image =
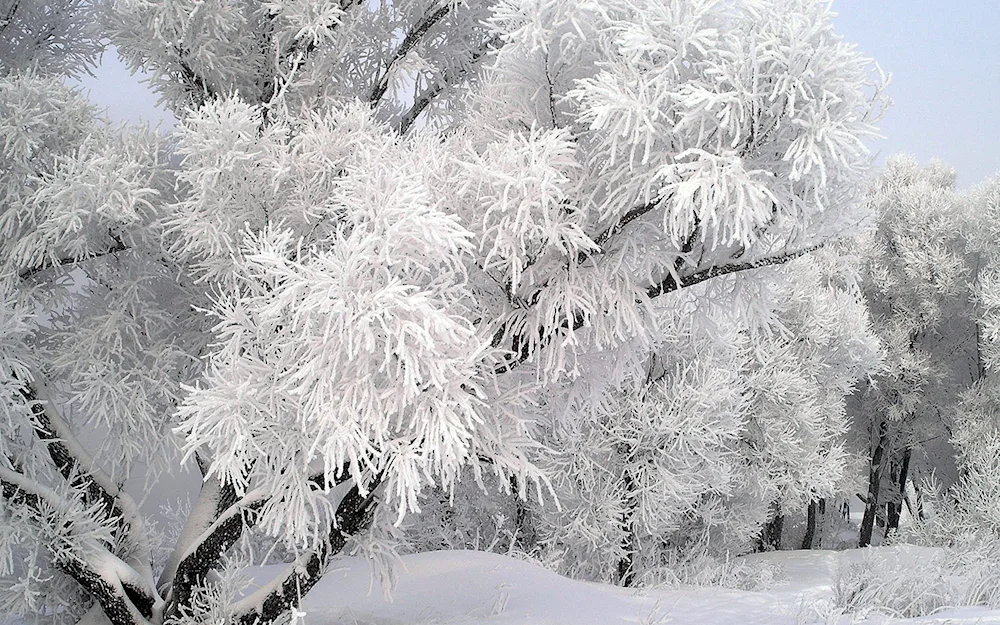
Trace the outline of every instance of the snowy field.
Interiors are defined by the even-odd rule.
[[[902,619],[888,613],[845,614],[835,604],[837,584],[845,572],[866,558],[877,557],[892,565],[916,566],[934,554],[930,549],[877,548],[872,550],[828,551],[787,551],[749,556],[747,562],[761,561],[775,572],[773,587],[763,593],[722,588],[649,589],[637,590],[570,580],[523,561],[499,555],[476,552],[437,552],[404,556],[391,600],[385,600],[377,582],[372,583],[369,566],[361,559],[346,559],[340,568],[331,571],[306,598],[301,617],[306,625],[467,625],[477,623],[513,625],[802,625],[811,623],[864,625],[913,624],[985,625],[1000,624],[1000,610],[965,607],[945,608],[926,618]],[[280,569],[271,566],[262,571],[261,583]]]

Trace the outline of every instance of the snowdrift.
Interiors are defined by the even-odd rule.
[[[778,552],[747,557],[774,565],[778,572],[773,587],[763,593],[721,588],[633,589],[569,580],[528,562],[489,553],[461,551],[423,553],[403,557],[391,598],[385,598],[367,563],[359,558],[343,559],[305,599],[300,617],[308,625],[461,625],[482,623],[512,625],[710,625],[899,624],[1000,625],[1000,610],[966,607],[944,609],[929,617],[908,620],[881,613],[844,614],[834,605],[835,587],[843,571],[866,556],[901,561],[924,559],[933,550],[908,547],[870,550]],[[266,567],[258,571],[257,582],[262,584],[278,573],[279,567]]]

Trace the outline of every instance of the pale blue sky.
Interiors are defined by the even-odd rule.
[[[873,142],[869,146],[883,156],[903,151],[910,153],[923,162],[935,157],[957,168],[959,187],[968,187],[1000,171],[1000,0],[834,0],[833,9],[840,14],[836,20],[837,30],[894,76],[889,92],[895,103],[881,124],[884,140]]]
[[[936,157],[957,168],[959,187],[969,187],[1000,170],[1000,0],[834,0],[837,30],[894,76],[889,92],[895,103],[880,126],[886,138],[868,143],[881,159],[898,152],[908,152],[923,162]],[[95,78],[84,81],[87,86],[102,85],[100,89],[92,89],[92,97],[116,119],[159,121],[164,115],[154,109],[155,97],[127,73],[111,52]]]

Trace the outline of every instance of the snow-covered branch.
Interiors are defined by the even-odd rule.
[[[372,521],[376,496],[375,491],[381,479],[377,478],[370,485],[368,494],[363,495],[357,486],[352,486],[338,505],[335,521],[331,524],[327,538],[308,554],[301,556],[273,581],[233,605],[233,622],[242,625],[253,625],[270,622],[300,603],[302,597],[321,579],[331,558],[342,552],[349,537],[358,535],[368,529]]]
[[[799,249],[768,256],[751,261],[739,263],[729,263],[713,266],[678,278],[673,275],[669,275],[659,282],[647,288],[647,296],[652,299],[668,293],[725,275],[783,264],[824,247],[824,242]]]
[[[397,64],[418,45],[432,27],[446,17],[452,11],[452,2],[446,2],[432,11],[433,5],[406,34],[396,51],[385,63],[384,71],[376,83],[368,99],[373,108],[378,105],[388,88],[391,76]]]
[[[37,523],[46,525],[53,521],[50,528],[55,534],[48,548],[54,565],[75,579],[102,607],[105,613],[114,625],[146,625],[163,602],[151,584],[152,578],[148,572],[139,571],[110,552],[107,543],[99,538],[99,532],[85,526],[92,525],[92,510],[78,509],[55,490],[39,484],[12,469],[0,465],[0,493],[9,505],[27,507]]]
[[[445,76],[435,81],[422,92],[416,96],[413,102],[398,121],[397,127],[399,135],[405,135],[420,115],[443,91],[460,83],[492,52],[496,50],[502,43],[502,38],[498,35],[494,35],[484,42],[482,46],[474,52],[467,62],[458,68],[450,70]]]
[[[23,280],[28,280],[37,274],[57,266],[65,266],[80,263],[89,260],[117,254],[129,249],[121,240],[117,240],[113,246],[102,252],[94,252],[80,258],[72,257],[66,257],[53,260],[47,260],[40,265],[22,270],[19,274],[19,278]]]

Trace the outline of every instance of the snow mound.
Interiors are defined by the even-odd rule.
[[[834,607],[835,585],[842,571],[865,556],[865,549],[844,552],[816,551],[775,552],[747,557],[766,561],[780,570],[778,583],[765,593],[720,588],[634,589],[570,580],[528,562],[494,554],[465,551],[435,552],[404,556],[390,600],[384,597],[377,582],[373,582],[369,564],[360,558],[345,558],[308,594],[302,607],[305,625],[462,625],[482,623],[512,625],[802,625],[817,623],[828,625],[878,625],[899,624],[1000,625],[1000,610],[967,607],[944,610],[931,617],[905,620],[877,614],[844,615]],[[258,582],[263,583],[278,570],[268,567],[259,571]],[[919,559],[926,555],[916,549],[904,556]],[[885,550],[886,559],[902,557],[898,551]]]

